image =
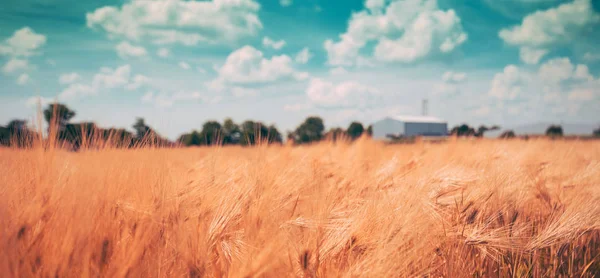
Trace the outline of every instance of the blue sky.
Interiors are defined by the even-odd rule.
[[[239,122],[250,119],[276,124],[281,131],[292,130],[308,115],[321,115],[328,127],[346,126],[353,120],[370,123],[388,115],[421,113],[421,99],[429,99],[429,114],[446,119],[451,125],[461,123],[509,126],[539,122],[599,123],[600,106],[600,1],[520,0],[491,1],[441,0],[328,0],[286,0],[138,1],[6,0],[0,4],[0,109],[0,124],[15,118],[34,118],[37,100],[44,104],[56,98],[78,112],[75,121],[94,121],[102,126],[131,127],[136,117],[144,117],[151,126],[170,138],[199,127],[207,120],[222,120],[229,116]]]

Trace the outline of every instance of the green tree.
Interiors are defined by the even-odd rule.
[[[372,136],[373,132],[372,128],[374,127],[371,125],[370,124],[367,128],[367,134],[368,136]]]
[[[306,119],[300,126],[298,126],[294,132],[294,141],[301,144],[310,143],[319,141],[323,138],[323,134],[325,127],[323,121],[320,117],[312,116]]]
[[[224,122],[222,127],[223,139],[223,144],[239,144],[241,139],[241,132],[240,127],[236,124],[235,124],[231,118],[227,118]]]
[[[55,103],[51,104],[43,111],[44,117],[49,126],[49,129],[55,125],[58,127],[59,132],[63,130],[68,123],[76,114],[76,112],[68,108],[65,104]]]
[[[462,124],[462,125],[452,128],[450,133],[453,135],[460,137],[462,136],[466,136],[466,137],[475,135],[476,133],[474,129],[466,124]]]
[[[496,125],[492,126],[493,127],[488,127],[484,125],[481,125],[477,130],[474,135],[474,136],[479,137],[483,137],[486,131],[492,131],[500,129],[500,127]]]
[[[191,133],[182,135],[178,140],[178,142],[179,142],[185,146],[201,146],[203,143],[203,139],[200,134],[200,133],[194,130]]]
[[[220,145],[223,141],[222,127],[220,123],[216,121],[209,121],[205,123],[204,122],[200,136],[204,144],[209,145]]]
[[[563,135],[563,130],[562,126],[558,125],[552,125],[548,127],[546,131],[546,136],[553,137],[562,137]]]
[[[358,138],[363,134],[364,130],[364,128],[362,124],[358,122],[352,122],[347,129],[347,131],[346,132],[351,139],[354,140]]]
[[[241,124],[241,134],[240,143],[243,145],[255,145],[260,143],[265,142],[269,144],[282,142],[282,136],[281,134],[274,125],[267,126],[261,122],[256,122],[248,120]]]
[[[596,137],[600,137],[600,126],[599,128],[594,130],[593,133],[594,136]]]
[[[332,128],[324,135],[326,139],[331,141],[334,142],[341,140],[347,135],[345,131],[342,128],[338,127],[336,128]]]
[[[148,125],[145,124],[145,120],[142,118],[137,117],[136,120],[135,124],[133,125],[134,131],[135,129],[137,139],[140,140],[145,137],[150,133],[151,129]]]

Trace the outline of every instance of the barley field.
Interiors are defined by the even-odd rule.
[[[453,140],[449,142],[386,145],[362,138],[354,143],[322,143],[311,146],[212,147],[159,149],[145,148],[127,150],[107,148],[76,152],[40,148],[22,149],[0,148],[0,276],[7,277],[595,277],[600,277],[600,141],[522,140]]]

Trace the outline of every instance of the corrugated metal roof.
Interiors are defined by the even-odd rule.
[[[402,115],[399,115],[390,117],[392,119],[404,122],[415,123],[447,123],[447,121],[431,116],[416,116]]]

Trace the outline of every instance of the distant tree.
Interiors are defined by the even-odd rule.
[[[137,118],[135,123],[133,126],[134,129],[136,133],[136,137],[139,141],[150,133],[151,129],[148,125],[145,124],[145,120],[142,118]]]
[[[548,127],[546,131],[546,136],[553,137],[562,137],[563,135],[563,130],[562,126],[558,125],[552,125]]]
[[[325,127],[323,121],[320,117],[311,116],[306,119],[300,126],[298,126],[294,132],[294,142],[302,144],[309,143],[319,141],[323,138],[323,134]]]
[[[0,127],[0,145],[22,147],[31,146],[33,142],[33,139],[36,134],[32,131],[28,129],[26,123],[28,121],[15,119],[9,122],[6,127]]]
[[[185,146],[201,146],[203,143],[203,139],[200,134],[200,133],[194,130],[191,133],[182,135],[177,141]]]
[[[457,126],[451,129],[451,135],[454,135],[459,137],[464,136],[468,137],[469,136],[474,136],[476,133],[474,129],[466,124],[461,124],[463,125]]]
[[[506,139],[515,138],[516,136],[516,135],[513,130],[506,130],[508,131],[504,131],[499,137],[499,138]]]
[[[222,127],[223,139],[223,144],[237,144],[240,142],[241,136],[241,132],[240,127],[236,124],[235,124],[231,118],[227,118],[224,122]]]
[[[133,145],[140,146],[145,146],[162,147],[173,146],[174,144],[165,138],[161,137],[158,133],[145,123],[144,118],[137,118],[135,124],[133,125],[136,135],[133,140]]]
[[[260,122],[255,122],[250,120],[246,120],[241,126],[241,136],[240,143],[245,146],[250,145],[255,145],[261,143],[282,143],[282,136],[281,134],[274,125],[268,126]]]
[[[44,117],[50,128],[55,125],[57,126],[59,132],[63,130],[68,123],[76,114],[76,112],[70,109],[64,104],[55,103],[51,104],[43,111]]]
[[[204,122],[200,136],[202,138],[203,144],[208,145],[220,145],[223,141],[222,127],[220,123],[216,121],[209,121],[205,123]]]
[[[276,125],[270,125],[268,128],[268,142],[271,143],[282,143],[283,141],[282,135],[279,131],[275,126]]]
[[[6,127],[0,126],[0,145],[3,146],[8,146],[10,143],[10,137],[11,137],[9,129]]]
[[[599,128],[594,130],[593,133],[594,136],[596,137],[600,137],[600,126]]]
[[[352,122],[349,126],[346,132],[351,139],[354,140],[358,138],[363,134],[364,130],[364,128],[362,124],[358,122]]]
[[[368,136],[372,136],[373,134],[373,129],[372,131],[373,126],[371,125],[370,124],[367,128],[367,134]]]
[[[345,131],[341,128],[337,127],[338,128],[332,128],[324,135],[325,139],[335,142],[339,140],[341,140],[347,135]]]
[[[492,126],[493,127],[488,127],[484,125],[481,125],[477,130],[474,135],[474,136],[479,137],[483,137],[485,133],[485,132],[490,131],[498,130],[500,127],[496,125]]]

